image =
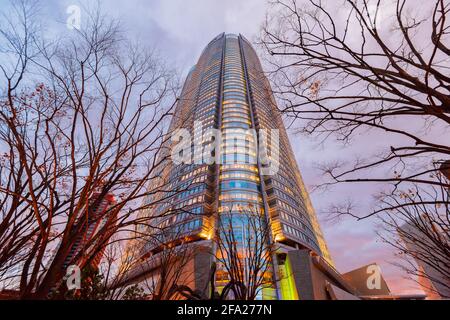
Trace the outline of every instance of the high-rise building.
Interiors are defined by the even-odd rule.
[[[278,275],[272,293],[263,294],[260,298],[297,299],[299,279],[295,279],[301,266],[290,261],[291,252],[308,250],[312,256],[320,257],[333,270],[333,264],[302,178],[281,117],[269,84],[256,53],[249,41],[241,35],[221,34],[211,41],[203,51],[197,63],[188,74],[168,132],[174,135],[163,155],[176,154],[182,161],[168,160],[157,174],[161,183],[167,184],[176,193],[167,200],[167,195],[153,196],[152,202],[159,200],[157,205],[140,214],[151,217],[152,230],[177,230],[169,236],[164,231],[153,234],[142,245],[140,251],[141,267],[131,272],[129,279],[143,278],[144,274],[157,273],[157,264],[146,264],[146,260],[159,254],[170,241],[174,246],[181,241],[215,250],[213,239],[217,233],[218,221],[221,216],[241,215],[241,219],[230,220],[239,234],[235,237],[242,242],[251,235],[246,234],[240,224],[245,211],[240,208],[249,208],[261,214],[271,231],[267,241],[277,245],[277,251],[272,258],[273,275]],[[207,282],[209,266],[214,257],[200,249],[199,254],[192,258],[192,286],[201,290]],[[147,228],[143,226],[137,231],[145,234]],[[213,145],[220,146],[214,150]]]
[[[114,231],[107,226],[113,226],[116,222],[116,216],[110,213],[109,209],[115,204],[116,200],[112,194],[107,194],[98,202],[99,193],[95,193],[89,202],[90,208],[90,212],[82,215],[80,219],[76,222],[80,227],[80,232],[77,234],[63,265],[63,269],[65,270],[71,265],[84,266],[87,262],[92,269],[97,269],[103,256],[104,248],[95,254],[89,262],[81,253],[86,250],[88,245],[92,248],[96,244],[92,243],[94,238],[97,243],[107,243]],[[75,258],[80,256],[82,257],[75,260]]]
[[[449,259],[445,256],[433,258],[428,262],[425,258],[431,258],[433,254],[442,253],[436,246],[429,233],[432,229],[436,236],[442,235],[443,240],[449,234],[449,230],[442,229],[439,225],[429,221],[428,217],[424,216],[422,218],[414,219],[407,222],[399,228],[399,234],[405,245],[405,247],[414,258],[417,268],[418,283],[429,299],[433,300],[440,299],[446,299],[450,298],[450,291],[449,286],[450,280],[447,276],[450,272],[448,263]]]

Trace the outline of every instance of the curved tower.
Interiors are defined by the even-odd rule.
[[[260,295],[259,298],[299,299],[293,288],[296,280],[292,278],[292,266],[288,256],[289,251],[308,249],[312,255],[322,256],[332,267],[332,262],[313,208],[306,190],[283,123],[267,80],[255,51],[243,35],[221,34],[211,41],[203,51],[197,64],[192,68],[187,77],[169,129],[170,134],[183,131],[167,143],[166,155],[172,153],[158,174],[162,182],[169,185],[174,194],[156,206],[141,213],[152,218],[151,238],[140,245],[139,252],[143,266],[133,275],[157,273],[158,263],[149,264],[145,261],[161,254],[166,248],[188,243],[205,250],[195,250],[189,266],[191,273],[187,278],[192,282],[190,286],[203,291],[207,286],[209,269],[213,261],[217,260],[215,239],[220,235],[219,227],[226,216],[226,226],[236,233],[234,239],[238,244],[254,238],[242,225],[246,222],[248,210],[257,213],[270,230],[265,240],[271,248],[276,247],[269,260],[274,292]],[[224,287],[229,279],[226,268],[218,264],[216,283],[219,288]],[[183,160],[176,162],[173,158],[174,151]],[[158,231],[155,235],[154,226],[163,231]],[[139,232],[146,232],[145,228]]]

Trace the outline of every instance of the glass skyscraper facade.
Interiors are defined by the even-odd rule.
[[[142,215],[153,216],[152,225],[160,230],[176,230],[176,236],[169,239],[176,245],[176,240],[182,238],[184,242],[201,243],[214,249],[213,240],[216,235],[219,220],[227,216],[234,225],[233,232],[242,232],[235,237],[244,241],[245,234],[239,224],[245,219],[241,207],[251,208],[260,215],[270,228],[270,237],[266,240],[278,244],[280,257],[285,251],[308,248],[312,253],[322,257],[332,266],[332,261],[294,156],[284,125],[269,84],[256,53],[251,44],[242,35],[222,34],[211,41],[203,51],[197,63],[188,74],[168,133],[183,129],[194,139],[188,141],[189,153],[184,152],[186,161],[179,163],[168,160],[158,173],[161,183],[168,184],[170,190],[175,190],[173,195],[156,206],[145,211]],[[277,138],[267,134],[267,156],[270,161],[262,161],[257,146],[262,137],[251,130],[277,132]],[[274,294],[272,298],[297,298],[290,291],[289,276],[275,284],[278,294]],[[165,241],[147,241],[141,250],[142,256],[150,256],[163,249],[158,244]],[[216,149],[211,156],[215,161],[206,160],[203,152],[219,141],[211,129],[221,132],[220,152]],[[284,262],[278,263],[277,253],[273,258],[274,274],[288,274],[290,267]],[[219,266],[217,283],[219,287],[225,285],[227,277]],[[168,156],[180,139],[167,142],[168,147],[163,156]],[[276,142],[277,148],[271,146]]]

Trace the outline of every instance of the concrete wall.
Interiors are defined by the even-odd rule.
[[[330,273],[324,268],[319,267],[313,260],[316,257],[312,257],[309,250],[294,250],[287,253],[289,258],[298,294],[300,300],[330,300],[331,298],[327,290],[327,283],[332,284],[348,292],[351,291],[342,285],[342,280],[338,279]],[[355,292],[349,292],[353,294]]]

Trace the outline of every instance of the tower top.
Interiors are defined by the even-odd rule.
[[[232,33],[228,33],[224,35],[228,38],[237,38],[235,39],[239,38],[239,35]]]

